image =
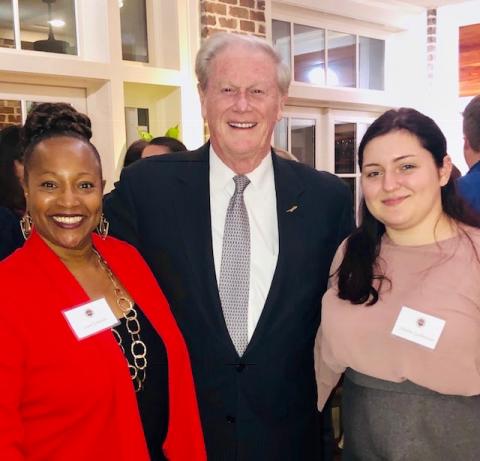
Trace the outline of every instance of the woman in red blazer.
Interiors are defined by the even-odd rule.
[[[90,141],[90,120],[66,104],[45,103],[38,106],[28,117],[25,126],[25,190],[28,213],[23,220],[23,229],[29,236],[24,246],[0,264],[0,289],[3,318],[0,322],[0,343],[4,346],[0,358],[0,460],[5,461],[35,460],[50,461],[142,461],[146,460],[203,461],[206,457],[187,349],[163,295],[148,267],[136,250],[126,243],[106,237],[107,224],[101,217],[103,183],[99,155]],[[100,221],[100,236],[92,233]]]

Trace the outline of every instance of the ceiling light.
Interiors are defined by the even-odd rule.
[[[61,19],[53,19],[47,22],[53,27],[58,27],[56,28],[64,27],[66,22]]]
[[[48,10],[48,36],[46,40],[36,40],[33,44],[33,49],[36,51],[41,51],[57,53],[67,54],[70,46],[67,41],[59,40],[56,39],[53,32],[52,21],[52,4],[56,2],[56,0],[42,0],[43,3],[47,4]]]

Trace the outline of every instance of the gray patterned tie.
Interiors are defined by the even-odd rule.
[[[246,176],[238,175],[233,178],[235,185],[235,192],[230,200],[226,215],[223,239],[219,286],[219,293],[226,325],[235,348],[240,356],[244,353],[248,343],[248,313],[250,266],[250,232],[248,214],[244,203],[243,192],[250,182]]]

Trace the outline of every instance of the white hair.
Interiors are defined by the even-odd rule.
[[[272,58],[276,66],[277,74],[277,83],[281,94],[286,95],[290,84],[291,76],[290,68],[283,62],[281,57],[273,47],[266,41],[258,37],[250,35],[242,35],[233,33],[219,32],[214,34],[204,41],[200,49],[197,54],[195,68],[196,73],[200,88],[203,92],[206,89],[211,63],[216,56],[227,47],[240,44],[249,46],[264,53]]]

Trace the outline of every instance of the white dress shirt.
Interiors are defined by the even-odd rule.
[[[248,316],[248,340],[250,341],[263,309],[272,281],[278,258],[279,245],[276,200],[276,196],[272,158],[269,152],[257,168],[246,175],[250,181],[244,192],[244,201],[248,213],[250,230],[250,282]],[[218,284],[220,273],[224,229],[227,209],[235,188],[233,177],[237,174],[224,164],[210,146],[210,168],[209,172],[212,237],[213,251],[216,275]]]

